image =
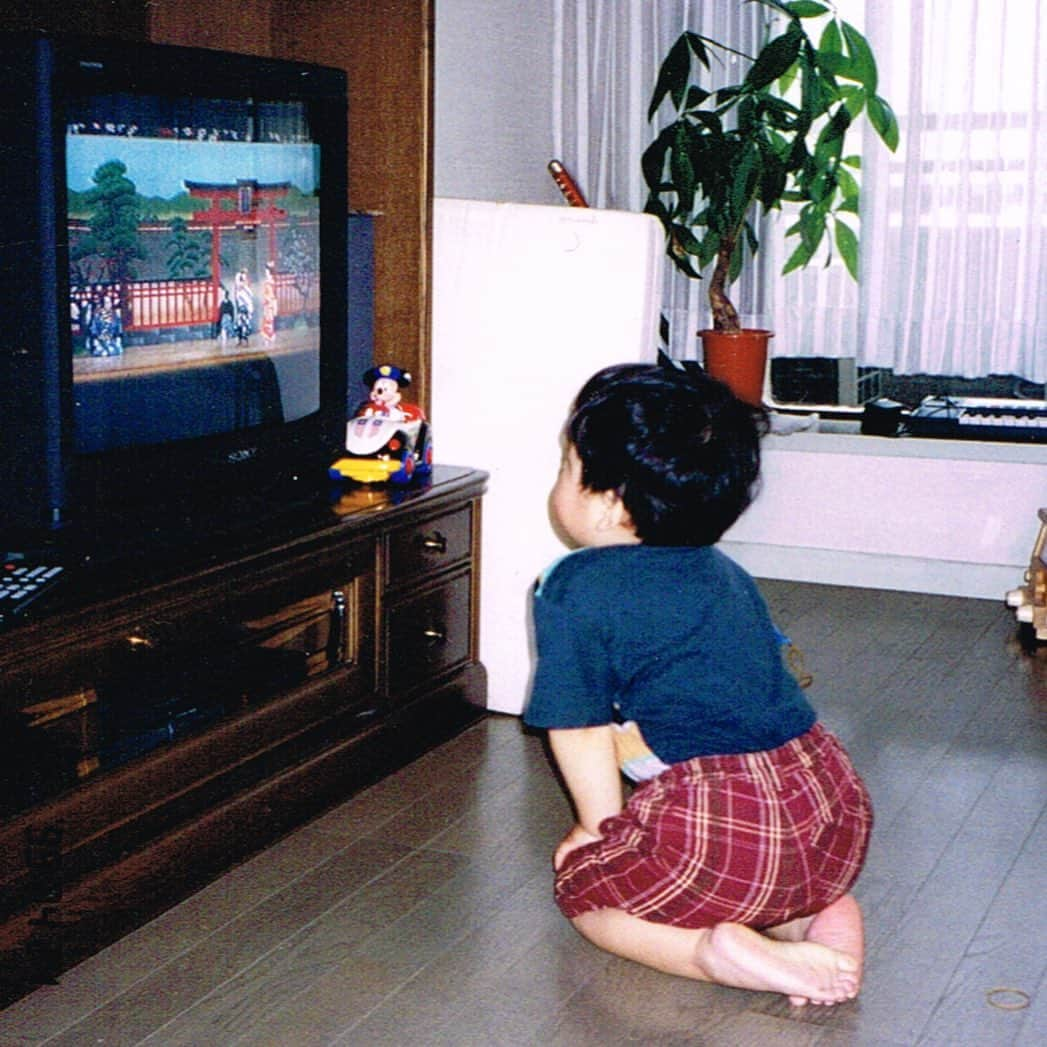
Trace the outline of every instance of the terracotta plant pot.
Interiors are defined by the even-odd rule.
[[[773,337],[773,332],[761,329],[745,329],[735,332],[705,330],[698,332],[702,340],[705,369],[709,374],[725,383],[739,399],[755,405],[762,404],[769,339]]]

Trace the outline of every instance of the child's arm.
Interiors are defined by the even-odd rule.
[[[615,749],[612,725],[565,729],[550,729],[549,734],[550,746],[573,802],[578,823],[557,849],[554,861],[557,869],[570,850],[599,838],[599,825],[605,818],[620,813],[623,804],[622,785]]]

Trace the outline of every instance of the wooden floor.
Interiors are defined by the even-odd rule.
[[[1047,1037],[1047,649],[1030,656],[1018,650],[1012,614],[994,602],[779,583],[763,583],[779,624],[803,650],[815,678],[810,694],[866,776],[878,811],[873,848],[857,893],[866,911],[869,959],[861,999],[837,1008],[793,1010],[779,997],[698,984],[657,974],[602,954],[576,936],[551,903],[550,853],[569,820],[569,809],[549,770],[539,740],[523,734],[516,718],[495,715],[307,826],[130,936],[0,1014],[0,1045],[316,1045],[644,1045],[920,1045],[1040,1047]]]

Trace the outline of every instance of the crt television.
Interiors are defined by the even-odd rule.
[[[7,548],[64,532],[89,533],[119,547],[162,521],[252,516],[321,491],[328,463],[341,442],[345,418],[347,105],[344,72],[301,63],[178,47],[34,34],[0,36],[0,529]]]

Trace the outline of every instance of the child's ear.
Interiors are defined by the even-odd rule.
[[[622,528],[633,530],[633,522],[619,494],[613,490],[606,490],[600,493],[603,506],[603,512],[600,525],[606,530]]]

